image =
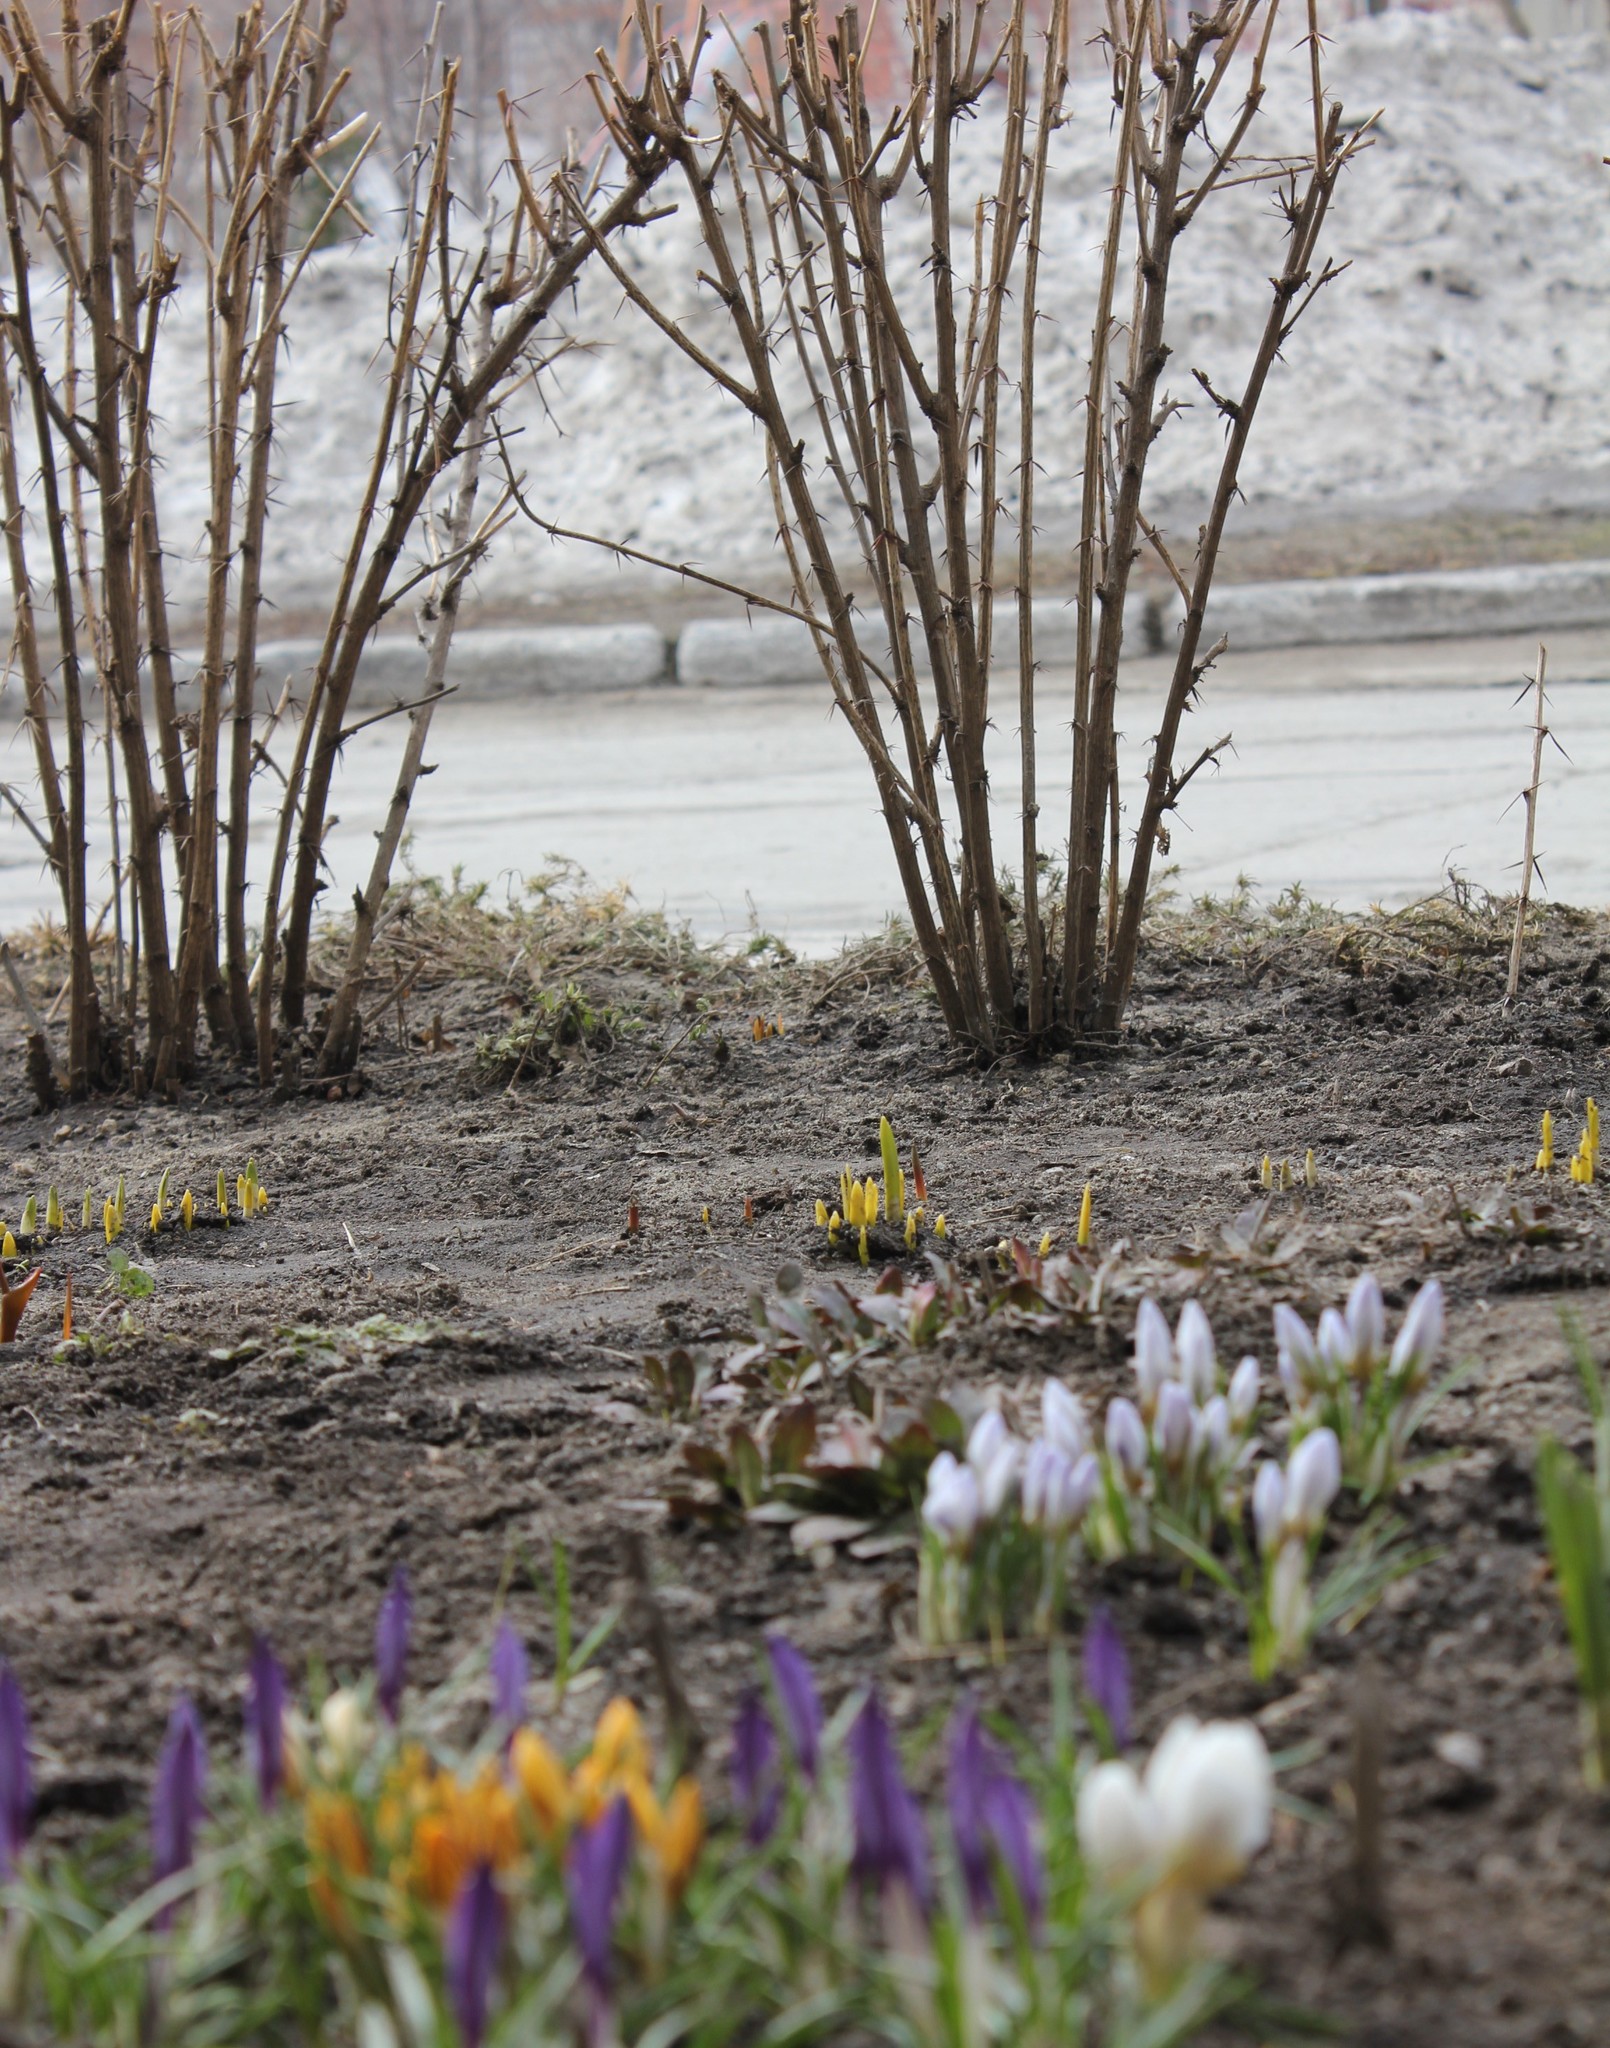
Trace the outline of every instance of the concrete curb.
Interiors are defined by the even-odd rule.
[[[516,701],[538,696],[664,685],[672,680],[672,646],[663,633],[651,624],[631,622],[601,626],[562,626],[504,629],[463,629],[455,634],[447,678],[459,698],[476,701]],[[412,699],[423,693],[426,652],[415,639],[398,636],[377,639],[363,652],[352,700],[361,709]],[[318,659],[321,644],[312,638],[267,642],[260,651],[263,696],[276,696],[288,677],[294,680],[299,697]],[[194,653],[178,658],[183,680],[194,670]]]
[[[817,683],[824,679],[810,630],[800,622],[775,613],[757,612],[746,619],[697,619],[684,626],[674,649],[676,682],[687,688],[757,687]],[[1071,666],[1075,660],[1077,627],[1071,599],[1036,599],[1032,611],[1038,662],[1047,669]],[[1148,606],[1137,596],[1126,606],[1126,643],[1148,645]],[[1016,612],[1010,602],[996,615],[996,650],[1016,659]],[[888,644],[874,621],[869,621],[862,643],[869,657],[883,667],[888,663]],[[1153,640],[1161,628],[1154,618],[1149,628]]]
[[[1222,586],[1214,594],[1206,620],[1205,647],[1227,633],[1232,653],[1284,647],[1421,640],[1610,625],[1610,561],[1596,561]],[[1177,606],[1161,610],[1161,651],[1171,651],[1182,611]]]
[[[1204,649],[1226,634],[1232,655],[1271,649],[1456,638],[1610,626],[1610,560],[1543,565],[1227,585],[1215,592],[1206,623]],[[808,627],[782,615],[758,611],[747,618],[695,619],[673,641],[649,622],[462,630],[455,636],[449,680],[465,701],[520,701],[535,696],[663,686],[723,689],[819,684],[823,677]],[[353,702],[366,709],[418,696],[423,686],[426,655],[414,639],[398,635],[374,641],[362,659]],[[1125,650],[1131,658],[1171,653],[1182,612],[1172,592],[1167,601],[1133,596],[1126,607]],[[1037,661],[1047,670],[1073,666],[1077,624],[1070,599],[1042,598],[1033,603]],[[319,655],[318,641],[288,638],[262,647],[263,697],[275,696],[288,676],[301,690]],[[1003,667],[1015,667],[1016,616],[1008,598],[996,621],[996,656]],[[868,619],[865,646],[872,659],[886,666],[888,649],[874,619]],[[194,653],[177,657],[182,681],[194,670]]]

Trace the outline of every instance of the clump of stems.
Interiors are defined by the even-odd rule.
[[[792,0],[784,26],[759,26],[734,71],[712,73],[713,114],[696,120],[662,93],[632,94],[607,63],[594,89],[620,147],[666,151],[697,226],[698,281],[725,314],[726,347],[706,348],[638,276],[601,250],[624,295],[760,426],[792,600],[742,593],[808,625],[834,698],[869,759],[916,936],[949,1029],[980,1050],[1113,1029],[1128,1002],[1153,857],[1183,789],[1218,748],[1179,765],[1180,726],[1217,651],[1202,645],[1207,601],[1248,438],[1266,382],[1294,325],[1335,272],[1318,251],[1337,177],[1364,137],[1325,95],[1310,4],[1312,146],[1281,156],[1252,153],[1279,0],[1224,0],[1176,34],[1163,0],[1124,0],[1109,12],[1116,151],[1090,345],[1086,404],[1074,445],[1044,445],[1035,409],[1041,228],[1057,133],[1067,120],[1068,6],[1053,0],[1042,36],[1022,0],[975,0],[906,10],[907,86],[892,109],[871,104],[864,80],[873,15]],[[1277,194],[1287,233],[1246,380],[1233,394],[1197,380],[1227,426],[1224,449],[1195,552],[1174,555],[1144,508],[1150,451],[1180,402],[1164,390],[1174,258],[1195,219],[1227,189],[1254,182]],[[1035,620],[1035,472],[1059,461],[1082,472],[1074,693],[1052,713],[1073,725],[1065,848],[1041,832]],[[1120,873],[1116,726],[1125,601],[1135,559],[1150,544],[1179,592],[1184,614],[1125,875]],[[1001,883],[985,751],[1002,667],[1015,690],[1023,785],[1018,899]],[[993,187],[970,186],[960,136],[987,112],[1001,138]],[[929,248],[919,272],[897,256],[913,206]],[[873,592],[875,626],[857,614],[854,582]],[[1241,95],[1219,133],[1209,127],[1234,85]],[[1048,860],[1066,856],[1063,883],[1042,885]]]

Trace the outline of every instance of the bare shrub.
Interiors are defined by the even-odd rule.
[[[1318,254],[1336,178],[1364,137],[1324,95],[1316,19],[1309,10],[1311,143],[1294,153],[1257,154],[1275,0],[1228,0],[1175,33],[1166,0],[1113,0],[1105,40],[1113,78],[1114,165],[1082,418],[1047,459],[1034,412],[1039,241],[1056,133],[1066,118],[1067,0],[1055,0],[1041,35],[1022,0],[913,0],[904,17],[908,85],[890,109],[866,91],[863,15],[792,0],[783,28],[759,27],[732,71],[715,70],[700,98],[667,83],[700,69],[705,29],[644,95],[603,61],[595,89],[619,147],[667,154],[697,228],[698,283],[725,314],[726,347],[706,349],[597,237],[594,244],[627,298],[762,427],[778,531],[792,581],[792,603],[743,594],[808,624],[834,697],[869,759],[917,938],[951,1032],[984,1052],[1115,1028],[1131,988],[1153,855],[1182,791],[1215,750],[1178,764],[1180,724],[1218,650],[1201,645],[1215,563],[1263,387],[1292,328],[1335,272]],[[1260,339],[1240,388],[1229,394],[1197,380],[1227,430],[1217,482],[1195,550],[1174,552],[1146,512],[1148,459],[1180,401],[1165,390],[1172,264],[1200,210],[1248,182],[1268,187],[1285,215],[1285,246]],[[1083,473],[1066,867],[1060,884],[1048,881],[1036,723],[1034,482],[1038,465],[1072,444]],[[1136,555],[1152,545],[1179,592],[1184,616],[1126,871],[1120,856],[1116,717],[1126,598]],[[984,752],[1003,668],[1019,722],[1023,799],[1017,903],[999,878]],[[968,184],[966,131],[987,119],[997,140],[991,181]],[[916,214],[926,255],[918,266],[902,248]],[[875,594],[874,622],[857,617],[855,582]]]
[[[271,515],[277,375],[294,298],[311,252],[337,223],[363,232],[353,187],[381,124],[344,120],[333,43],[347,0],[296,0],[272,15],[256,0],[215,37],[203,15],[126,0],[118,12],[84,24],[64,5],[49,47],[24,4],[0,14],[0,185],[9,273],[0,284],[0,488],[14,604],[13,651],[34,751],[39,816],[22,807],[59,883],[70,954],[68,1086],[78,1096],[121,1069],[164,1089],[193,1068],[203,1015],[216,1044],[274,1074],[277,998],[284,1053],[299,1059],[330,790],[362,648],[384,617],[413,602],[429,655],[427,690],[415,705],[394,807],[358,910],[348,964],[315,1049],[328,1070],[355,1058],[363,967],[445,676],[459,590],[509,514],[514,471],[482,502],[480,480],[504,400],[546,366],[549,317],[595,249],[632,223],[670,159],[652,140],[539,173],[506,124],[490,191],[457,196],[459,64],[441,57],[438,8],[404,172],[405,206],[387,305],[376,305],[385,386],[371,462],[306,702],[257,702],[265,529]],[[206,295],[209,480],[200,665],[192,682],[175,671],[156,388],[166,306],[181,288]],[[91,749],[105,737],[114,835],[126,806],[127,845],[115,838],[107,909],[92,919],[85,866]],[[274,842],[255,958],[247,913],[247,848],[254,788],[270,767],[278,785]],[[114,940],[106,988],[97,986],[92,942],[109,914]],[[267,743],[285,725],[296,731],[287,767],[272,764]]]

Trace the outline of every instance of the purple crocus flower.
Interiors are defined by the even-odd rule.
[[[632,1847],[632,1818],[626,1798],[618,1797],[595,1823],[579,1830],[573,1838],[567,1860],[566,1877],[572,1924],[587,1980],[597,1998],[607,1995],[611,1973],[613,1936],[620,1888]]]
[[[1115,1750],[1122,1753],[1130,1742],[1131,1687],[1128,1659],[1116,1624],[1108,1608],[1099,1605],[1092,1613],[1085,1634],[1083,1649],[1083,1675],[1086,1694],[1103,1716]]]
[[[189,1867],[193,1859],[195,1833],[204,1811],[203,1798],[207,1772],[207,1755],[204,1735],[197,1711],[187,1694],[180,1694],[171,1711],[152,1796],[151,1825],[155,1882],[160,1883]],[[163,1910],[160,1925],[171,1915],[171,1907]]]
[[[9,1666],[0,1660],[0,1882],[10,1878],[26,1843],[32,1808],[32,1794],[28,1718],[20,1686]]]
[[[766,1645],[777,1696],[795,1759],[805,1778],[814,1784],[819,1766],[823,1711],[806,1658],[778,1631],[767,1635]]]
[[[248,1669],[248,1684],[244,1713],[248,1758],[257,1784],[260,1802],[265,1809],[273,1805],[284,1778],[284,1719],[287,1691],[285,1674],[266,1638],[257,1635],[253,1642]]]
[[[464,2048],[479,2048],[486,2029],[491,1984],[504,1943],[506,1908],[490,1864],[479,1863],[463,1884],[449,1912],[443,1935],[444,1972],[447,1994]]]
[[[951,1742],[948,1797],[953,1833],[974,1917],[982,1917],[995,1899],[992,1859],[997,1856],[1008,1873],[1026,1917],[1033,1923],[1044,1909],[1044,1882],[1033,1838],[1034,1809],[1028,1795],[997,1747],[986,1738],[974,1706],[966,1702],[958,1712]]]
[[[399,1565],[395,1571],[378,1617],[375,1642],[378,1704],[389,1721],[396,1721],[404,1684],[412,1617],[412,1605],[406,1568]]]
[[[509,1729],[515,1729],[524,1720],[528,1662],[523,1643],[506,1618],[497,1631],[490,1657],[490,1675],[492,1683],[494,1715]]]
[[[747,1819],[747,1838],[757,1848],[769,1838],[775,1824],[783,1792],[777,1770],[777,1745],[775,1731],[759,1688],[751,1687],[743,1693],[732,1732],[731,1774],[735,1800]]]
[[[851,1729],[848,1741],[852,1769],[851,1806],[854,1834],[853,1872],[865,1883],[875,1883],[883,1890],[902,1884],[920,1907],[926,1908],[932,1891],[927,1834],[919,1809],[903,1779],[890,1725],[875,1691],[871,1693]]]

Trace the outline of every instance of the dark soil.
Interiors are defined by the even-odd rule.
[[[1311,1817],[1282,1814],[1274,1844],[1213,1925],[1274,1998],[1328,2012],[1373,2048],[1561,2048],[1610,2040],[1610,1804],[1582,1790],[1572,1668],[1542,1550],[1530,1472],[1544,1430],[1589,1453],[1587,1419],[1560,1329],[1564,1305],[1610,1358],[1610,1196],[1533,1173],[1539,1115],[1552,1106],[1567,1153],[1587,1094],[1610,1099],[1610,923],[1552,912],[1534,939],[1521,1001],[1501,1007],[1505,934],[1498,918],[1448,904],[1392,920],[1255,922],[1230,910],[1159,925],[1124,1042],[1102,1058],[978,1069],[955,1056],[897,947],[827,970],[712,965],[687,949],[516,959],[513,939],[459,951],[446,925],[420,942],[407,1009],[378,1019],[356,1098],[271,1100],[220,1069],[176,1105],[118,1099],[40,1117],[29,1110],[14,1014],[0,1011],[0,1215],[55,1181],[69,1206],[127,1173],[131,1223],[166,1166],[200,1197],[255,1156],[273,1205],[253,1227],[126,1241],[156,1274],[125,1332],[99,1241],[63,1239],[0,1375],[0,1648],[21,1674],[45,1754],[45,1807],[58,1833],[139,1803],[172,1693],[189,1687],[230,1746],[247,1636],[265,1627],[286,1656],[361,1666],[386,1578],[406,1560],[417,1592],[419,1677],[434,1680],[481,1642],[501,1578],[539,1670],[552,1651],[552,1613],[527,1576],[561,1536],[574,1558],[579,1626],[623,1594],[624,1534],[644,1533],[686,1687],[719,1763],[724,1725],[766,1624],[785,1625],[836,1691],[874,1673],[908,1727],[953,1694],[954,1662],[914,1652],[912,1559],[801,1558],[783,1531],[674,1528],[658,1506],[692,1429],[656,1412],[637,1359],[670,1343],[742,1337],[748,1296],[786,1257],[813,1267],[827,1256],[810,1210],[844,1164],[873,1169],[879,1111],[916,1143],[960,1249],[1070,1227],[1084,1180],[1094,1180],[1097,1242],[1124,1240],[1174,1300],[1200,1285],[1225,1353],[1270,1349],[1268,1306],[1284,1296],[1313,1314],[1371,1264],[1398,1305],[1431,1272],[1448,1288],[1452,1354],[1477,1370],[1431,1425],[1440,1461],[1399,1502],[1417,1539],[1438,1553],[1346,1639],[1324,1639],[1298,1680],[1253,1685],[1233,1615],[1159,1572],[1109,1572],[1102,1585],[1133,1651],[1144,1741],[1176,1711],[1257,1714]],[[887,1373],[903,1392],[1056,1371],[1099,1392],[1124,1380],[1129,1314],[1045,1339],[966,1330]],[[645,1021],[591,1052],[534,1060],[506,1092],[473,1059],[529,975]],[[1350,1899],[1350,1759],[1362,1687],[1383,1699],[1389,1947],[1374,1944]],[[1318,1189],[1275,1198],[1270,1221],[1304,1233],[1301,1254],[1274,1272],[1235,1256],[1219,1228],[1259,1196],[1258,1163],[1314,1149]],[[1044,1659],[1027,1653],[968,1679],[1032,1726],[1045,1710]],[[605,1646],[601,1679],[652,1702],[657,1686],[639,1611]],[[1458,1218],[1510,1175],[1523,1224]],[[82,1347],[58,1352],[63,1278],[72,1265]],[[603,1683],[567,1703],[562,1735],[591,1722]],[[752,1042],[750,1015],[782,1006],[786,1035]]]

